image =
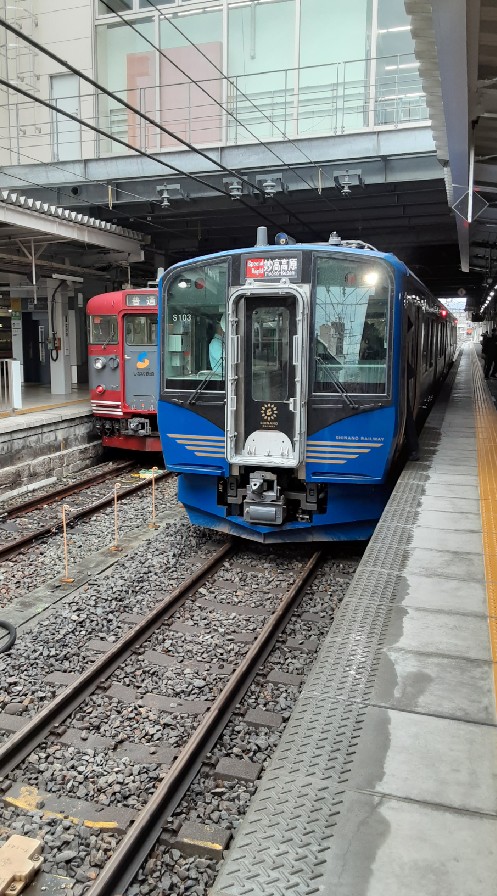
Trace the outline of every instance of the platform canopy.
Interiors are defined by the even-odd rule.
[[[405,0],[406,11],[410,14],[416,53],[431,119],[438,159],[444,166],[448,200],[456,215],[462,271],[480,272],[483,279],[482,304],[497,280],[497,6],[494,0]]]
[[[57,273],[75,273],[95,275],[95,267],[99,264],[129,264],[143,261],[143,248],[150,240],[149,236],[99,219],[24,196],[17,192],[2,190],[0,194],[0,272],[22,274],[36,270],[39,276],[50,276]]]

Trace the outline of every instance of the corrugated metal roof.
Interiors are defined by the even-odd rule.
[[[0,201],[5,204],[22,208],[32,212],[56,218],[63,221],[96,229],[141,242],[148,242],[149,238],[138,232],[86,215],[24,196],[19,193],[5,190],[0,190]]]

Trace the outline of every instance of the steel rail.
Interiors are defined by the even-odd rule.
[[[25,535],[18,539],[0,547],[0,559],[7,557],[14,553],[16,553],[23,547],[48,535],[54,534],[63,528],[63,524],[62,521],[52,523]],[[66,516],[66,522],[67,524],[92,515],[100,510],[112,505],[115,499],[113,494],[105,498],[100,500],[88,506]],[[152,476],[139,482],[117,493],[117,500],[120,501],[132,494],[149,486],[152,481]],[[168,471],[161,471],[155,477],[156,482],[171,475]]]
[[[145,640],[151,635],[164,620],[170,611],[175,609],[214,572],[218,569],[228,554],[234,550],[231,540],[224,545],[183,583],[175,589],[136,625],[119,640],[112,649],[98,659],[70,685],[59,694],[0,747],[0,777],[7,774],[32,752],[54,727],[60,724]]]
[[[35,496],[29,500],[9,508],[0,515],[5,514],[6,518],[10,519],[28,512],[33,509],[53,503],[60,499],[79,492],[90,486],[106,480],[117,474],[121,474],[131,469],[136,465],[136,461],[128,461],[104,472],[96,473],[89,477],[76,483],[63,486],[47,494]]]
[[[311,558],[292,587],[283,598],[277,610],[265,624],[256,640],[245,656],[242,662],[203,718],[200,724],[184,747],[152,797],[139,813],[132,826],[92,887],[87,892],[87,896],[114,896],[124,892],[160,835],[165,820],[174,810],[200,767],[205,756],[209,751],[226,725],[232,711],[242,698],[292,612],[295,604],[310,577],[314,575],[323,553],[317,551]]]

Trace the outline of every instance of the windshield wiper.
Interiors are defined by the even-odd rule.
[[[112,339],[114,339],[115,334],[113,333],[111,333],[109,337],[107,339],[102,345],[102,350],[108,346]]]
[[[336,387],[338,392],[343,396],[351,408],[356,409],[358,408],[357,403],[353,400],[341,382],[335,375],[331,369],[331,365],[327,364],[320,358],[316,356],[316,361],[321,368],[326,370],[326,372],[330,379]]]
[[[203,391],[208,383],[210,382],[214,375],[218,370],[218,368],[222,369],[223,364],[222,363],[223,359],[220,359],[212,370],[209,371],[209,372],[199,384],[195,390],[189,398],[186,403],[187,405],[194,404],[197,398]]]

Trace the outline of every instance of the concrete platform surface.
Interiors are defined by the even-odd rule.
[[[479,896],[496,891],[497,871],[497,596],[497,561],[494,542],[497,522],[497,416],[472,345],[466,346],[421,434],[421,462],[406,465],[311,672],[273,759],[224,862],[211,896],[428,896]]]

